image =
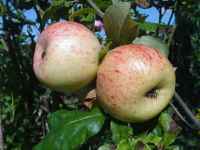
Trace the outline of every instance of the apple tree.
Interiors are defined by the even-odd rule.
[[[136,150],[140,149],[147,150],[177,150],[200,149],[199,141],[200,119],[200,71],[200,51],[199,47],[200,43],[200,24],[199,20],[200,8],[200,2],[193,0],[80,0],[73,0],[69,1],[65,0],[9,0],[11,1],[2,0],[0,3],[0,108],[0,149],[14,149],[19,150],[24,149],[47,150],[86,149],[93,150]],[[95,33],[101,44],[101,51],[99,55],[99,61],[102,62],[107,54],[112,49],[125,44],[142,44],[159,50],[173,65],[176,75],[176,92],[167,107],[158,115],[146,122],[134,123],[121,121],[104,112],[97,102],[95,81],[74,92],[59,92],[45,86],[38,80],[33,70],[33,57],[39,34],[51,24],[65,20],[77,22],[87,27],[91,32]],[[150,10],[155,8],[158,15],[155,23],[147,21],[148,16],[142,13],[142,11]],[[168,18],[166,22],[162,22],[167,14]],[[173,18],[176,18],[173,24]]]

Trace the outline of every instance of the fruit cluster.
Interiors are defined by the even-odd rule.
[[[162,111],[167,106],[173,95],[175,90],[175,73],[173,67],[165,55],[158,50],[149,46],[141,44],[131,44],[118,47],[108,52],[100,64],[99,60],[99,56],[101,52],[101,46],[98,40],[92,32],[84,26],[78,23],[63,21],[64,22],[55,23],[47,27],[41,34],[37,42],[33,60],[33,68],[36,76],[43,84],[52,89],[63,92],[74,92],[87,85],[96,78],[96,84],[97,100],[100,106],[113,117],[122,121],[133,122],[140,122],[148,120],[152,118]]]

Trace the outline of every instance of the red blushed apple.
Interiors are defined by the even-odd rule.
[[[48,26],[40,35],[36,45],[33,61],[33,67],[36,77],[45,85],[50,88],[54,90],[63,92],[74,91],[78,90],[89,83],[95,78],[98,67],[99,61],[99,54],[101,47],[100,43],[92,32],[84,26],[78,23],[74,22],[66,21],[59,22]]]
[[[133,122],[142,122],[151,119],[157,115],[167,106],[171,99],[174,93],[175,89],[175,73],[173,67],[166,57],[157,50],[146,46],[130,44],[118,47],[110,51],[106,56],[99,68],[97,75],[97,100],[104,110],[114,117],[122,121]]]

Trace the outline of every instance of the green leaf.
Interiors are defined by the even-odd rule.
[[[5,39],[0,39],[0,49],[8,51],[8,47],[5,41],[3,40]]]
[[[169,146],[165,149],[168,150],[181,150],[180,146]]]
[[[104,23],[106,32],[109,39],[111,39],[114,48],[115,47],[124,44],[132,43],[130,42],[136,37],[138,33],[138,29],[136,24],[133,19],[129,16],[130,4],[129,2],[118,2],[120,3],[115,3],[112,5],[107,9],[103,18]]]
[[[3,2],[0,2],[0,16],[2,16],[6,14],[7,13],[7,9],[5,5],[4,6]]]
[[[162,112],[159,117],[159,123],[161,126],[164,132],[168,132],[170,129],[170,125],[172,121],[172,120],[171,116],[167,113],[166,112]]]
[[[137,22],[139,29],[150,32],[154,32],[152,33],[156,32],[157,28],[158,28],[159,24],[144,22]]]
[[[112,2],[111,0],[93,0],[96,5],[103,11],[105,11],[108,7],[109,6],[113,3]]]
[[[151,134],[161,137],[163,136],[163,132],[161,127],[158,123],[155,128],[152,130]]]
[[[149,135],[144,135],[144,137],[142,139],[143,142],[146,143],[151,143],[155,145],[159,145],[162,139],[162,137],[160,137],[157,135],[155,135],[151,133],[147,134]]]
[[[89,15],[87,16],[91,15],[95,15],[96,13],[94,9],[90,8],[83,8],[74,12],[69,16],[69,20],[73,20],[77,17],[84,16],[85,15]]]
[[[168,57],[169,53],[169,49],[167,45],[158,38],[157,38],[150,36],[146,35],[148,36],[143,36],[135,39],[133,42],[135,44],[141,44],[149,46],[156,49],[161,50],[159,51],[167,57]]]
[[[103,113],[99,110],[100,109],[96,107],[92,110],[87,112],[75,111],[60,110],[50,115],[49,120],[50,131],[40,144],[39,144],[33,149],[38,150],[68,150],[77,149],[82,144],[90,137],[98,133],[103,125],[105,119]]]
[[[130,138],[130,136],[134,135],[133,134],[133,131],[131,127],[127,127],[129,126],[127,124],[123,124],[112,121],[111,122],[111,128],[112,134],[112,138],[115,143],[118,143],[122,140]]]
[[[139,29],[146,31],[155,33],[158,27],[161,29],[165,29],[171,27],[173,26],[170,26],[162,24],[154,23],[147,22],[141,21],[143,22],[139,21],[136,21],[137,24]]]
[[[176,139],[176,134],[174,133],[168,133],[170,132],[166,133],[165,132],[162,143],[165,147],[167,147],[172,144],[173,144]]]
[[[133,145],[134,149],[135,150],[141,150],[139,149],[144,150],[151,150],[150,146],[147,144],[140,140],[134,140],[134,147]]]
[[[97,149],[100,150],[112,150],[112,145],[108,144],[105,144],[101,146]]]
[[[112,3],[115,4],[119,3],[119,0],[112,0]]]
[[[116,150],[133,150],[133,146],[130,140],[126,139],[122,140],[121,140],[117,146]]]
[[[61,17],[65,17],[65,19],[68,15],[68,10],[72,3],[72,1],[58,0],[53,0],[53,2],[49,8],[47,8],[42,17],[42,20],[45,21],[50,18],[55,20],[59,20]]]
[[[111,42],[109,42],[105,45],[104,45],[99,53],[98,57],[100,62],[103,60],[109,50],[110,50]]]

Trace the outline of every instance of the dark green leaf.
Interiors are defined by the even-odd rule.
[[[69,150],[76,149],[82,144],[90,137],[98,133],[103,125],[104,121],[104,116],[102,112],[96,107],[92,109],[94,110],[88,112],[74,111],[61,110],[54,113],[50,115],[49,120],[50,131],[47,135],[42,142],[35,147],[35,150],[45,150],[43,149],[52,150]]]
[[[111,0],[93,0],[98,7],[103,11],[105,11],[109,6],[110,4],[111,6],[112,2]]]
[[[133,131],[131,127],[127,127],[129,126],[127,124],[123,124],[112,121],[111,122],[111,128],[112,134],[112,138],[115,143],[118,143],[122,140],[130,138],[133,134]]]
[[[114,47],[122,44],[126,44],[131,43],[132,40],[137,36],[138,32],[136,23],[131,19],[129,15],[130,3],[126,2],[120,2],[114,4],[107,9],[103,18],[106,32],[109,39],[111,39],[112,43]]]
[[[135,44],[141,44],[149,46],[153,48],[155,48],[159,50],[160,50],[161,53],[168,57],[169,53],[169,49],[167,45],[159,39],[151,36],[143,36],[139,38],[137,38],[132,42]]]
[[[165,149],[168,150],[181,150],[180,146],[169,146]]]
[[[58,0],[54,0],[51,6],[47,9],[46,10],[43,15],[42,19],[44,20],[42,21],[45,21],[50,18],[55,20],[59,20],[61,17],[65,17],[65,19],[68,14],[68,10],[72,3],[72,1]]]
[[[74,18],[86,15],[95,15],[95,13],[96,13],[94,9],[90,8],[83,8],[74,12],[69,16],[69,20],[74,20]]]

